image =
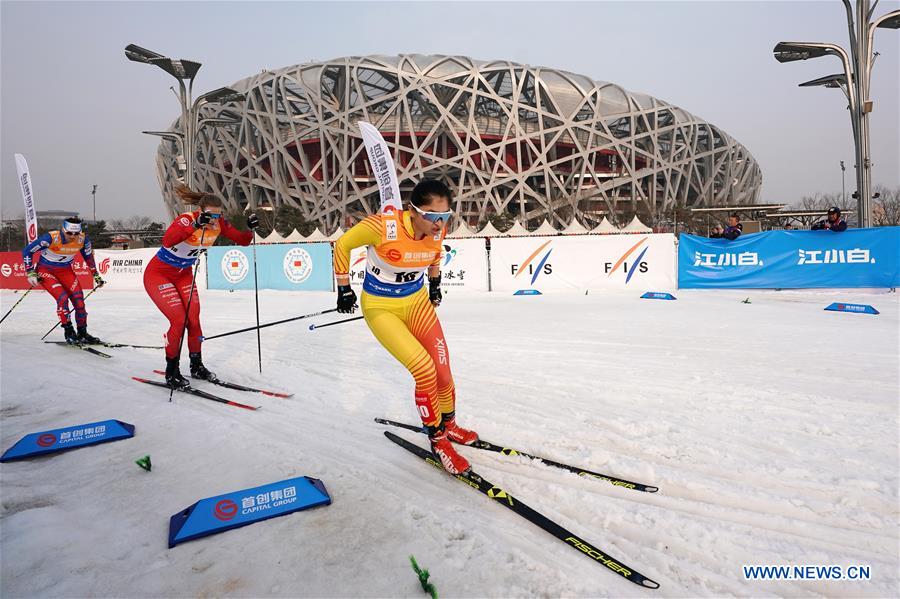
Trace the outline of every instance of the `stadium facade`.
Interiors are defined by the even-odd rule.
[[[202,106],[196,148],[194,187],[223,195],[230,211],[293,205],[326,233],[351,224],[379,209],[378,190],[356,122],[364,119],[376,125],[391,148],[403,193],[424,177],[439,177],[453,188],[456,213],[471,226],[497,213],[507,213],[532,229],[545,219],[561,230],[574,219],[590,228],[605,216],[617,223],[635,214],[650,225],[670,220],[674,206],[723,206],[756,202],[762,179],[760,168],[747,149],[717,127],[673,105],[644,94],[568,72],[501,61],[480,61],[460,56],[412,55],[356,56],[265,71],[230,86],[247,94],[245,103]],[[166,203],[172,214],[180,210],[172,186],[184,173],[184,162],[174,141],[162,140],[156,165]],[[171,130],[181,130],[177,120]]]

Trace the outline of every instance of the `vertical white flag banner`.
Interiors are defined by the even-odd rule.
[[[38,231],[36,213],[34,205],[33,192],[32,184],[30,174],[27,163],[23,155],[19,154],[15,154],[15,158],[19,184],[23,197],[25,208],[26,230],[27,240],[29,244],[36,239]]]
[[[368,155],[379,189],[382,214],[387,207],[399,212],[401,208],[401,199],[395,165],[385,141],[377,128],[365,121],[359,121],[358,123]]]

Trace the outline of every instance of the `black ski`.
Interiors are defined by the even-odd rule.
[[[200,379],[210,383],[234,390],[259,393],[269,396],[281,398],[288,398],[293,397],[293,394],[287,394],[246,386],[235,383],[229,382],[217,378],[212,380]],[[165,375],[165,372],[160,370],[154,370],[154,373],[158,374]]]
[[[593,478],[606,481],[614,485],[643,492],[654,493],[658,491],[658,487],[630,481],[616,477],[591,471],[527,453],[523,451],[498,445],[483,440],[479,440],[474,444],[470,446],[475,448],[511,456],[522,456],[532,459],[539,460],[548,465],[569,471],[586,478]],[[377,423],[393,426],[425,434],[425,429],[421,426],[417,426],[379,418],[374,418]]]
[[[259,408],[223,398],[192,387],[185,388],[175,388],[176,391],[190,394],[199,397],[241,408],[255,411]],[[172,388],[169,385],[163,382],[150,380],[137,377],[131,377],[136,381],[168,389]]]
[[[69,347],[82,350],[104,358],[112,358],[113,356],[95,349],[86,345],[80,344],[71,344],[64,341],[45,341],[45,343],[55,344],[66,347]]]
[[[625,579],[644,588],[655,589],[659,588],[659,584],[613,558],[586,541],[525,504],[502,489],[495,486],[472,470],[466,474],[452,475],[460,480],[551,534],[566,544],[571,546]],[[386,437],[438,469],[446,472],[432,453],[388,431],[383,431]]]
[[[127,348],[150,349],[160,350],[165,348],[162,346],[136,345],[132,344],[114,343],[101,341],[96,343],[81,343],[82,346],[100,346],[108,348]],[[50,343],[61,344],[66,342],[50,341],[45,341],[45,343]]]

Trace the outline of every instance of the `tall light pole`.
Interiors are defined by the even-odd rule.
[[[871,200],[871,165],[868,116],[872,111],[875,103],[869,97],[872,66],[876,55],[872,49],[875,28],[900,29],[900,10],[892,11],[873,21],[871,19],[878,0],[870,7],[870,0],[856,0],[856,18],[849,0],[842,0],[846,9],[851,52],[849,56],[839,45],[816,42],[779,42],[774,49],[775,58],[780,62],[791,62],[829,55],[838,56],[844,67],[844,75],[832,75],[800,84],[805,87],[811,86],[840,87],[848,99],[855,146],[857,190],[854,194],[858,201],[857,211],[860,227],[869,227],[872,223]]]
[[[845,169],[846,171],[844,160],[840,161],[840,165],[842,173],[842,208],[845,209],[846,207],[846,201],[845,178]]]
[[[95,224],[97,222],[96,213],[96,193],[98,186],[99,185],[94,184],[93,186],[92,184],[92,189],[91,194],[92,192],[93,208],[93,218]]]
[[[243,100],[245,95],[225,86],[204,94],[192,101],[192,89],[194,78],[202,65],[198,62],[181,59],[177,60],[169,58],[155,52],[130,44],[125,49],[126,58],[132,61],[157,66],[177,79],[179,87],[178,96],[182,111],[181,121],[182,149],[186,166],[185,181],[189,187],[193,185],[195,165],[194,160],[196,134],[199,128],[197,121],[200,108],[207,103],[225,103]]]

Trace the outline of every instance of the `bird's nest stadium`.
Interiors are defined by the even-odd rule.
[[[454,211],[470,226],[504,212],[531,229],[546,219],[559,230],[576,220],[590,229],[605,217],[620,224],[635,214],[651,226],[666,221],[676,207],[706,207],[756,203],[761,185],[761,169],[746,148],[719,128],[657,98],[569,72],[502,61],[482,61],[460,56],[401,55],[397,56],[355,56],[261,72],[230,86],[246,94],[245,101],[226,105],[206,104],[199,110],[193,187],[224,196],[229,211],[293,206],[326,233],[347,226],[379,209],[378,191],[357,124],[362,119],[377,126],[392,151],[402,192],[409,191],[421,177],[442,178],[454,191]],[[180,209],[172,187],[184,177],[184,163],[176,141],[162,140],[156,164],[165,199],[172,214]],[[181,130],[177,120],[171,130]]]

